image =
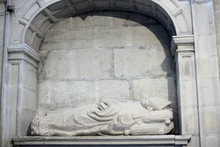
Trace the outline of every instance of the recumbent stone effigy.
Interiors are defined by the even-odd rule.
[[[155,135],[166,134],[170,132],[174,127],[173,122],[173,113],[171,108],[169,108],[170,102],[166,100],[158,98],[152,99],[143,99],[140,101],[126,101],[106,100],[102,100],[97,103],[81,104],[74,108],[69,108],[46,111],[38,110],[31,124],[31,130],[32,135],[43,136],[73,136],[88,135],[92,136],[99,135]]]

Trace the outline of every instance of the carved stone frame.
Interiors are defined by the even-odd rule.
[[[28,84],[24,82],[25,75],[25,71],[30,69],[34,72],[32,77],[32,81],[36,82],[38,64],[41,60],[41,56],[37,51],[26,44],[25,39],[26,32],[30,27],[34,33],[34,35],[43,36],[44,34],[35,27],[31,26],[31,22],[39,12],[43,10],[48,6],[60,0],[52,0],[47,3],[41,0],[37,0],[33,2],[29,2],[21,17],[16,19],[16,26],[14,30],[17,34],[12,36],[13,41],[7,48],[7,67],[7,72],[3,73],[7,75],[7,79],[5,79],[5,83],[8,83],[3,92],[2,97],[4,102],[2,116],[3,120],[2,125],[10,129],[1,131],[4,139],[3,142],[4,146],[9,143],[12,137],[26,135],[26,131],[31,121],[37,105],[37,96],[33,94],[33,98],[31,100],[24,88],[28,86]],[[192,140],[196,142],[199,140],[199,132],[198,134],[199,126],[199,111],[197,94],[196,71],[196,64],[194,44],[194,38],[192,34],[191,27],[183,11],[179,6],[177,0],[170,0],[165,2],[158,0],[150,0],[161,6],[169,15],[173,22],[175,27],[177,36],[173,36],[173,40],[171,48],[172,51],[175,56],[177,78],[177,97],[181,128],[180,127],[181,135],[193,135]],[[175,6],[175,11],[172,11],[171,6]],[[47,16],[51,17],[53,16],[49,15]]]

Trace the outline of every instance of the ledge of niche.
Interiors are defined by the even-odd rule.
[[[71,146],[79,146],[77,145],[84,146],[95,146],[99,145],[104,146],[131,146],[132,144],[132,147],[137,146],[143,145],[146,146],[158,146],[156,147],[163,146],[176,147],[176,146],[180,147],[181,146],[187,146],[191,138],[191,136],[183,135],[149,135],[147,136],[84,136],[64,137],[58,137],[52,136],[54,137],[38,136],[30,136],[14,137],[12,140],[13,145],[16,147],[39,147],[60,146],[58,147],[66,146],[64,147]]]

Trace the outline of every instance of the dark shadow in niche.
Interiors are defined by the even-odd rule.
[[[167,73],[165,76],[167,78],[168,82],[168,90],[169,100],[172,101],[171,107],[173,108],[174,112],[174,119],[175,127],[174,131],[171,132],[171,134],[180,134],[179,118],[177,102],[177,95],[176,90],[177,92],[176,79],[176,71],[175,67],[174,58],[171,53],[170,49],[170,45],[172,37],[172,35],[176,35],[174,34],[169,34],[165,27],[158,21],[151,17],[141,14],[132,12],[122,11],[117,11],[102,10],[98,11],[92,11],[84,13],[77,16],[79,17],[83,20],[84,20],[89,16],[97,16],[114,17],[118,18],[123,19],[125,20],[123,26],[127,27],[130,26],[136,26],[140,25],[144,26],[150,30],[160,42],[161,45],[166,57],[161,65],[160,64],[161,69]],[[137,22],[135,23],[127,23],[126,20]],[[142,46],[139,46],[139,49],[143,49],[146,47]],[[122,46],[120,47],[116,47],[122,49],[127,47]],[[161,50],[161,48],[154,48],[157,49]],[[173,23],[169,25],[173,26]],[[162,75],[158,75],[159,78]]]
[[[31,124],[29,124],[27,131],[27,136],[31,136]]]

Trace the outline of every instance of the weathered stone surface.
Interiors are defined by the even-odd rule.
[[[4,28],[4,13],[5,7],[4,3],[1,3],[4,1],[0,1],[0,70],[1,68],[0,73],[0,77],[2,77],[2,60],[3,54],[2,56],[3,52],[3,44]],[[0,78],[0,82],[1,84],[0,88],[2,89],[2,78]],[[2,129],[1,131],[2,127],[1,129],[1,124],[0,122],[0,133],[2,134]],[[0,121],[1,123],[2,122],[2,115],[0,117]],[[2,113],[2,107],[0,107],[0,109],[1,115]],[[0,137],[0,142],[2,142],[2,137]],[[0,101],[0,105],[2,100],[2,98]],[[2,93],[1,89],[0,92],[1,93]]]
[[[152,48],[134,49],[115,49],[114,52],[114,58],[115,76],[118,77],[141,77],[145,76],[150,77],[164,76],[174,74],[174,71],[172,67],[172,58],[166,57],[166,53],[164,52],[163,48],[151,47]]]
[[[196,55],[198,86],[198,102],[200,113],[200,120],[199,125],[200,123],[201,144],[207,147],[209,143],[213,146],[219,146],[220,144],[216,139],[219,135],[219,129],[214,129],[214,126],[219,123],[219,119],[217,115],[218,107],[220,104],[218,100],[219,94],[219,75],[215,74],[219,72],[219,67],[217,64],[219,58],[218,55],[218,50],[216,40],[215,28],[214,9],[213,1],[208,1],[204,3],[193,3],[194,10],[192,10],[194,15],[195,29],[195,36],[196,40],[195,45],[196,49],[194,50],[196,51],[195,55]],[[203,71],[205,67],[210,73]],[[210,100],[208,103],[206,99]],[[214,137],[209,137],[213,135]]]
[[[169,99],[173,102],[175,102],[176,93],[175,92],[175,78],[173,77],[169,77],[165,78],[163,77],[161,78],[143,79],[134,80],[133,83],[133,89],[134,99],[146,98],[153,97],[161,97],[165,99]]]
[[[4,24],[5,20],[4,22],[5,18],[5,7],[4,2],[3,4],[0,0],[0,70],[1,68],[0,72],[1,70],[0,75],[1,78],[2,74],[2,64],[3,50],[3,45],[4,41],[3,43],[4,29]],[[2,80],[0,77],[0,82],[1,84],[1,80]]]
[[[189,133],[194,135],[189,146],[199,146],[199,141],[197,126],[201,126],[200,130],[201,138],[200,144],[204,146],[219,146],[219,129],[214,129],[214,126],[218,125],[219,120],[218,116],[219,104],[219,83],[217,53],[214,23],[213,18],[213,1],[202,1],[204,2],[194,1],[192,5],[189,1],[157,1],[162,7],[156,5],[148,1],[137,1],[144,2],[144,5],[140,4],[130,5],[133,1],[118,1],[113,4],[106,1],[101,3],[106,6],[120,7],[121,10],[126,9],[146,12],[156,18],[165,21],[164,27],[170,28],[170,20],[167,13],[171,16],[175,23],[177,32],[172,34],[183,35],[195,34],[195,54],[191,55],[191,60],[194,55],[196,60],[189,65],[185,59],[178,64],[184,69],[180,73],[189,71],[187,67],[196,63],[196,80],[192,81],[188,81],[189,75],[181,75],[180,78],[186,78],[186,81],[182,81],[176,85],[181,85],[180,93],[185,93],[177,97],[182,100],[183,109],[180,105],[179,109],[183,111],[186,110],[186,115],[180,116],[182,123],[186,118],[188,123],[182,124],[187,126],[186,132],[183,128],[183,133]],[[62,22],[59,29],[63,28],[68,30],[70,33],[65,32],[56,38],[59,43],[53,42],[53,40],[49,40],[42,45],[43,50],[66,49],[104,49],[109,48],[125,49],[160,48],[167,41],[162,41],[166,33],[161,26],[157,27],[155,21],[151,21],[150,27],[148,22],[148,28],[151,27],[150,31],[145,31],[140,24],[131,21],[127,21],[127,18],[131,19],[130,15],[126,15],[120,18],[121,14],[116,16],[121,21],[108,17],[97,16],[89,17],[78,17],[78,20],[70,19],[71,23]],[[9,17],[11,17],[10,25],[6,25],[6,30],[10,30],[8,34],[13,34],[8,38],[12,44],[17,44],[25,42],[21,34],[25,34],[24,30],[24,25],[28,26],[30,18],[40,9],[44,7],[44,3],[53,2],[53,0],[34,1],[23,0],[13,1],[16,9],[15,13]],[[5,88],[9,90],[9,97],[3,97],[4,100],[11,100],[11,105],[5,105],[2,114],[6,116],[8,108],[18,113],[16,104],[16,85],[19,90],[18,94],[18,98],[29,97],[35,97],[30,91],[34,93],[35,85],[30,83],[33,76],[29,71],[26,75],[21,72],[24,67],[22,66],[15,72],[19,73],[18,82],[23,75],[30,77],[18,84],[11,85]],[[156,75],[146,76],[143,69],[139,68],[140,75],[145,77],[139,77],[133,73],[125,72],[131,74],[126,77],[114,77],[114,64],[112,64],[111,72],[111,76],[103,74],[97,77],[96,81],[105,80],[100,78],[110,78],[113,80],[123,79],[124,81],[128,81],[130,90],[130,98],[134,97],[133,86],[134,80],[150,79],[153,78],[158,79]],[[40,42],[41,31],[46,29],[39,28],[40,22],[46,21],[42,18],[32,23],[37,28],[30,31],[27,37],[27,43],[37,48]],[[16,128],[16,122],[30,119],[30,115],[26,113],[22,110],[21,116],[24,115],[24,118],[14,117],[14,114],[10,115],[12,119],[12,123],[8,123],[8,121],[4,121],[5,126],[12,124],[10,128],[6,126],[4,130],[11,130],[13,133],[17,129],[19,133],[23,132]],[[86,31],[74,31],[78,34],[79,39],[75,41],[65,41],[61,38],[65,38],[78,37],[73,34],[72,28]],[[216,28],[218,28],[218,0],[215,0],[216,14],[215,20],[216,24]],[[31,107],[29,99],[24,102],[18,103],[24,108]],[[55,4],[54,9],[58,8],[70,11],[68,7],[59,7],[64,1]],[[76,7],[79,9],[85,8],[89,1],[80,1],[81,5]],[[56,79],[54,75],[54,78],[49,78],[49,80],[64,82],[67,80],[62,78]],[[93,8],[101,5],[99,1],[94,1]],[[93,80],[91,76],[90,79],[73,79],[87,82]],[[103,40],[106,33],[111,34],[106,38],[110,41]],[[9,73],[9,76],[17,77],[16,73],[13,74]],[[96,32],[96,25],[98,30],[102,30],[103,32]],[[113,29],[114,27],[118,28],[119,33]],[[88,28],[94,29],[94,31],[85,30]],[[196,118],[200,114],[200,122]],[[48,21],[54,21],[52,16]],[[110,31],[105,31],[106,28],[111,28]],[[195,91],[198,96],[192,96]],[[11,87],[15,92],[10,93]],[[193,28],[194,32],[190,32],[190,28]],[[95,42],[89,38],[96,38]],[[10,132],[4,136],[11,136]],[[194,26],[191,25],[191,19],[194,23]],[[218,29],[217,30],[217,38],[219,36]],[[9,120],[7,116],[3,120]],[[118,40],[114,41],[111,36]],[[138,40],[133,40],[133,36]],[[164,75],[159,77],[164,79]],[[154,34],[157,38],[150,35]],[[136,67],[130,64],[127,67],[131,66]],[[93,36],[94,33],[99,35]],[[84,36],[79,32],[83,32]],[[118,39],[122,39],[121,43]],[[24,126],[21,130],[25,130]],[[166,10],[161,9],[166,7]],[[64,12],[59,13],[64,15]],[[189,31],[184,31],[188,28]],[[23,84],[28,85],[23,87]],[[6,101],[2,104],[7,104]],[[150,42],[143,42],[147,40]],[[128,58],[133,60],[130,56]],[[161,13],[157,12],[158,9]],[[130,41],[128,42],[125,37]],[[198,114],[197,111],[202,113]],[[113,56],[112,62],[115,56]],[[136,18],[136,16],[131,16]],[[123,48],[123,43],[125,47]]]
[[[40,107],[48,107],[53,108],[62,107],[75,106],[80,103],[93,102],[97,102],[101,99],[105,98],[106,99],[130,99],[129,85],[127,81],[125,80],[104,80],[102,81],[49,81],[43,81],[39,83],[39,96],[38,94]]]
[[[194,134],[195,140],[193,140],[192,145],[193,146],[198,143],[198,134],[199,136],[198,131],[197,123],[198,121],[198,117],[196,113],[197,112],[197,108],[195,107],[191,107],[186,109],[184,107],[184,109],[186,116],[184,119],[185,120],[189,123],[184,127],[184,131],[189,133],[190,134]],[[180,107],[177,109],[181,109]]]
[[[91,15],[87,16],[76,17],[63,20],[63,21],[58,23],[52,28],[48,32],[41,48],[41,50],[66,49],[93,48],[118,48],[141,47],[158,46],[167,45],[171,42],[169,38],[163,27],[150,18],[146,19],[147,18],[140,15],[125,13],[119,13],[95,13],[96,16]],[[67,26],[63,29],[63,25]],[[81,18],[86,17],[85,20]],[[143,26],[146,24],[147,28]]]
[[[219,146],[219,129],[212,129],[211,120],[214,126],[220,121],[219,114],[219,78],[218,61],[215,32],[218,27],[218,1],[213,5],[213,1],[187,1],[185,0],[157,1],[160,6],[152,1],[122,1],[107,4],[111,1],[105,0],[105,6],[116,7],[121,10],[134,10],[139,11],[163,21],[164,26],[168,31],[172,28],[171,19],[175,24],[175,28],[177,32],[171,35],[196,35],[192,43],[194,48],[188,48],[189,46],[181,44],[177,54],[183,54],[185,59],[181,60],[176,60],[177,69],[180,68],[176,77],[178,87],[178,97],[181,102],[178,110],[185,112],[180,116],[182,124],[180,125],[187,128],[181,128],[182,133],[194,135],[188,147],[203,146]],[[78,17],[77,20],[71,18],[69,24],[62,18],[63,24],[60,23],[60,29],[55,29],[54,33],[58,30],[59,37],[54,37],[59,43],[52,40],[48,40],[48,36],[52,38],[53,32],[44,39],[46,40],[42,46],[42,51],[51,50],[49,51],[64,49],[107,49],[134,49],[161,48],[161,44],[165,48],[170,48],[165,45],[166,41],[160,38],[171,38],[165,34],[164,29],[154,21],[150,21],[147,26],[151,31],[144,30],[140,24],[134,23],[126,20],[131,18],[130,15],[125,15],[125,19],[121,19],[121,13],[118,17],[121,21],[108,17],[97,16],[89,17]],[[33,47],[38,48],[40,41],[39,37],[44,37],[44,33],[47,27],[39,27],[40,22],[45,22],[44,18],[39,19],[31,24],[31,30],[26,35],[26,40],[24,40],[25,30],[25,26],[29,26],[29,22],[32,16],[36,17],[38,10],[48,6],[43,5],[49,2],[53,3],[56,0],[29,1],[31,0],[14,0],[12,5],[15,5],[16,10],[14,14],[10,15],[9,23],[4,30],[8,30],[10,44],[15,45],[26,42]],[[23,91],[23,83],[10,85],[10,80],[19,73],[18,80],[23,74],[19,71],[26,67],[21,66],[15,73],[3,73],[9,76],[9,86],[4,83],[4,92],[8,91],[8,97],[2,97],[3,101],[2,115],[6,116],[2,122],[4,122],[4,128],[3,141],[10,142],[10,138],[16,129],[17,122],[22,119],[28,120],[30,115],[23,113],[28,118],[19,118],[14,115],[17,111],[16,90],[19,89],[19,98],[23,98],[23,95],[20,95]],[[128,81],[130,90],[130,99],[133,95],[133,80],[157,78],[153,75],[149,77],[111,77],[111,81],[121,79]],[[59,14],[66,14],[62,11],[71,11],[67,4],[65,7],[64,1],[60,1],[47,8],[53,8],[54,13],[58,7],[60,9]],[[65,41],[61,38],[65,38],[78,37],[72,33],[72,28],[81,29],[85,36],[79,34],[81,31],[76,31],[79,37],[77,41]],[[90,6],[96,7],[100,1],[84,1],[77,1],[82,4],[76,8],[80,9],[85,8],[89,2],[95,2]],[[54,21],[54,16],[48,16],[45,14],[46,17],[51,17],[46,24]],[[215,7],[216,16],[214,22],[213,15],[213,6]],[[65,82],[65,79],[48,79],[51,80]],[[106,37],[109,41],[102,39],[109,33],[112,37]],[[80,80],[90,81],[93,79],[77,79]],[[24,82],[31,86],[31,81]],[[113,29],[115,26],[121,34]],[[35,97],[30,94],[24,97]],[[97,39],[95,41],[90,39],[90,37]],[[95,29],[91,31],[84,28]],[[150,42],[144,42],[145,38]],[[103,32],[95,31],[101,29]],[[217,36],[219,40],[218,30],[217,30]],[[62,33],[62,28],[64,28],[64,33]],[[126,37],[130,41],[126,42]],[[193,61],[189,65],[189,60]],[[106,79],[96,79],[97,81]],[[14,92],[10,92],[11,87]],[[9,115],[13,109],[13,114]],[[17,58],[13,61],[18,62]],[[190,23],[193,19],[193,25]],[[6,101],[13,99],[8,103]],[[83,27],[75,28],[82,25]],[[194,74],[191,69],[195,70]],[[12,120],[7,117],[11,116]],[[121,43],[118,39],[122,39]],[[110,31],[105,31],[109,28]],[[167,16],[170,15],[172,19]],[[73,25],[70,23],[77,23]],[[93,33],[97,34],[93,36]],[[156,44],[150,44],[151,42]],[[134,2],[137,4],[132,4]]]
[[[36,137],[30,136],[14,137],[12,141],[14,145],[21,145],[25,147],[30,147],[38,145],[39,146],[47,145],[49,147],[54,146],[55,144],[60,146],[61,147],[68,145],[79,145],[83,147],[85,147],[89,145],[91,146],[95,146],[100,145],[104,147],[109,147],[128,146],[137,147],[141,146],[154,147],[156,146],[151,144],[157,144],[158,147],[176,147],[177,143],[180,146],[187,146],[187,145],[192,137],[193,136],[187,135],[148,135],[146,136],[88,136],[83,136],[63,137],[59,137],[61,136],[55,137],[56,136],[51,137],[39,136],[34,136]]]
[[[48,32],[40,49],[40,53],[44,56],[44,61],[40,64],[39,77],[41,81],[39,84],[39,95],[40,105],[45,108],[48,106],[52,109],[52,107],[61,107],[74,105],[83,101],[97,100],[100,98],[110,98],[137,99],[141,96],[152,97],[161,96],[172,101],[173,108],[176,108],[175,95],[176,93],[174,80],[170,82],[158,82],[168,76],[175,75],[173,58],[170,54],[169,45],[170,40],[168,35],[162,26],[150,18],[140,15],[122,12],[97,12],[90,15],[85,14],[78,17],[64,19],[53,26]],[[141,84],[136,82],[137,81],[147,79],[150,81]],[[171,88],[167,89],[173,83],[171,95]],[[158,96],[158,89],[162,92]],[[47,83],[42,81],[47,79]],[[153,80],[157,81],[152,84]],[[162,85],[158,88],[159,83]]]
[[[17,112],[18,114],[20,119],[18,121],[19,126],[18,124],[17,126],[17,136],[21,136],[30,135],[30,124],[32,120],[35,113],[35,111],[28,109],[24,109],[26,110],[18,110]]]
[[[28,63],[24,62],[23,63],[26,68],[23,71],[22,78],[20,80],[21,83],[23,83],[24,88],[28,89],[34,92],[38,91],[37,90],[37,71],[36,67],[35,67]]]
[[[219,0],[215,0],[213,1],[214,3],[214,12],[215,18],[214,16],[215,21],[215,25],[216,29],[215,27],[216,33],[217,44],[218,50],[218,54],[219,60],[218,58],[219,62],[219,68],[220,66],[220,24],[219,26],[220,18],[220,1]]]
[[[140,101],[128,101],[110,100],[106,99],[96,103],[95,102],[88,104],[84,102],[77,106],[73,108],[67,109],[59,109],[52,111],[45,111],[39,110],[36,114],[32,122],[31,127],[31,131],[32,135],[49,136],[65,136],[100,135],[151,135],[155,134],[160,135],[169,133],[173,128],[173,114],[172,110],[167,108],[171,103],[170,101],[159,98],[155,99],[142,99],[140,103]]]
[[[203,138],[207,138],[206,139],[202,141],[202,144],[205,146],[219,146],[220,143],[219,138],[220,136],[219,135],[215,135],[212,134],[208,135],[202,135]]]
[[[108,49],[83,49],[79,50],[66,50],[54,51],[46,53],[41,73],[44,78],[61,79],[100,79],[109,78],[113,76],[113,72],[112,65],[113,63],[112,58],[112,50]]]

